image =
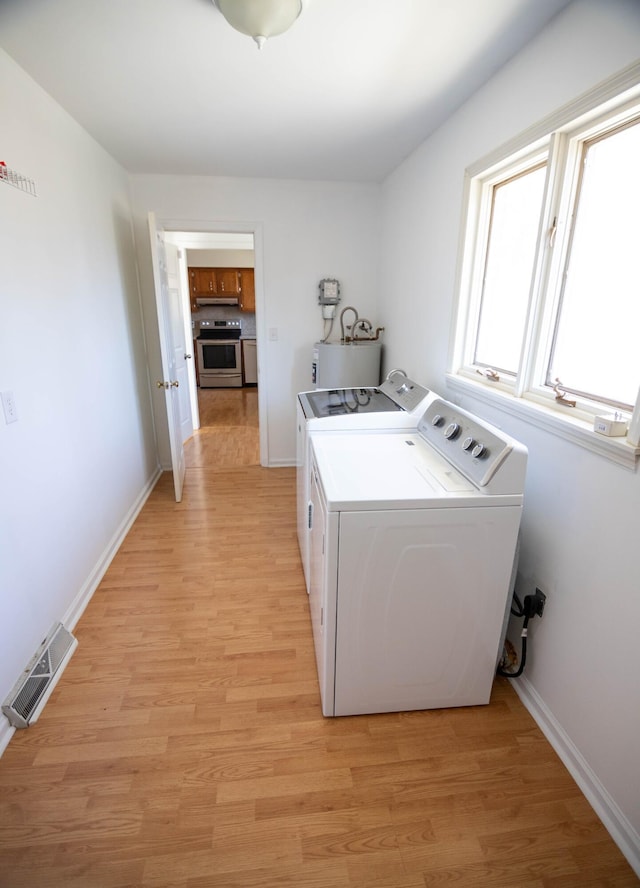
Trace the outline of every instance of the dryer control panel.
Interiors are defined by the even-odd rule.
[[[404,410],[410,412],[415,410],[429,393],[429,390],[402,374],[399,373],[385,380],[379,387],[391,400]]]
[[[491,483],[493,493],[522,492],[527,453],[525,447],[495,427],[445,400],[437,398],[430,404],[419,423],[418,430],[421,436],[444,456],[455,467],[479,487],[485,487]]]

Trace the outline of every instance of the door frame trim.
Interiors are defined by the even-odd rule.
[[[158,215],[157,220],[168,234],[203,234],[244,233],[253,235],[254,247],[256,318],[256,345],[259,358],[265,354],[266,334],[266,317],[262,279],[263,257],[263,226],[261,222],[251,221],[221,221],[166,218]],[[268,367],[266,361],[258,361],[258,402],[259,424],[260,465],[269,467],[267,393],[268,389]],[[197,249],[207,249],[205,244]]]

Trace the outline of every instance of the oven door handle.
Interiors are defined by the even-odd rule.
[[[198,337],[196,340],[197,342],[208,345],[240,345],[240,339],[224,339],[206,338]]]

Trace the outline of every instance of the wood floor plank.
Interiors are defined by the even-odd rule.
[[[80,644],[37,724],[15,735],[0,762],[0,888],[450,888],[558,888],[638,885],[638,880],[505,678],[496,680],[489,706],[328,719],[321,715],[307,597],[296,543],[295,469],[259,467],[257,391],[201,390],[202,431],[186,444],[187,468],[183,501],[175,504],[171,477],[162,476],[75,629]]]

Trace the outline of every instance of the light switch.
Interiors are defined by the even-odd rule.
[[[12,391],[5,391],[1,393],[1,395],[3,408],[6,424],[16,422],[18,418],[17,413],[14,396]]]

